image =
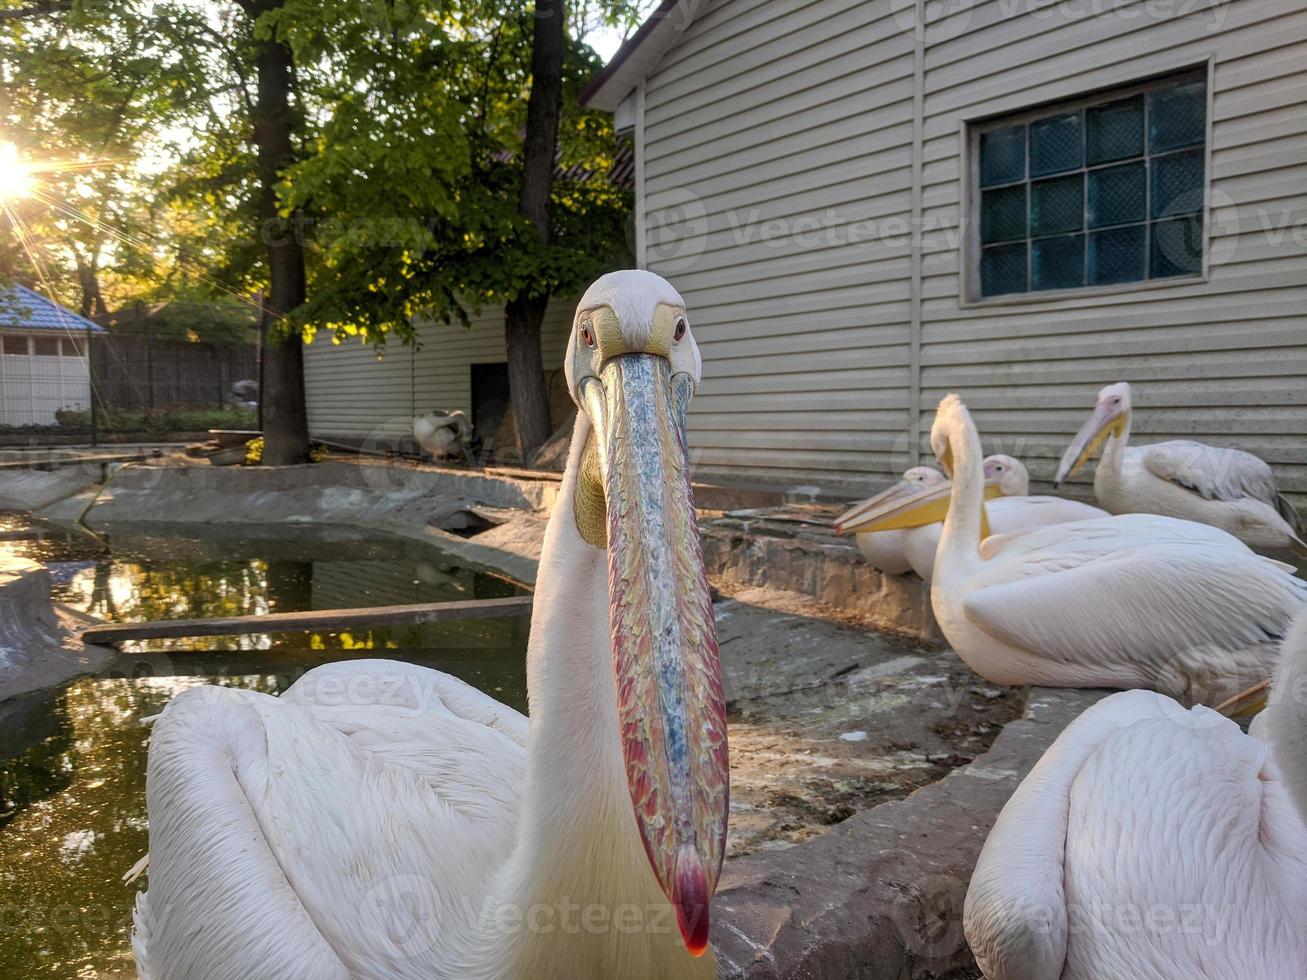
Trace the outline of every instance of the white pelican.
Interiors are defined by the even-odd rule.
[[[954,477],[936,558],[931,593],[932,606],[945,637],[966,663],[989,680],[1000,684],[1087,687],[1151,688],[1193,701],[1218,699],[1270,675],[1280,639],[1294,614],[1307,605],[1307,584],[1294,577],[1288,565],[1256,555],[1238,540],[1216,528],[1154,515],[1129,515],[1070,522],[982,540],[984,478],[979,437],[969,414],[956,394],[942,400],[931,434],[932,450]],[[927,490],[879,517],[887,523],[911,519],[914,508],[938,506],[939,490]]]
[[[1192,978],[1298,980],[1307,975],[1307,709],[1300,684],[1307,676],[1307,616],[1298,616],[1287,637],[1270,705],[1254,726],[1267,740],[1243,734],[1233,722],[1204,707],[1187,711],[1170,698],[1140,690],[1113,695],[1086,711],[1062,733],[1005,806],[980,855],[963,908],[965,935],[988,980],[1188,980]]]
[[[343,663],[311,670],[279,699],[244,690],[201,686],[175,697],[155,725],[149,754],[150,882],[137,904],[135,946],[141,976],[161,980],[406,978],[474,980],[711,980],[716,970],[707,949],[708,905],[722,865],[728,806],[726,725],[715,629],[690,490],[682,422],[701,370],[680,295],[660,277],[637,271],[609,274],[590,287],[578,308],[567,356],[568,386],[581,409],[561,490],[546,533],[527,655],[531,721],[448,675],[406,664],[381,661]]]
[[[468,454],[468,440],[471,434],[471,425],[463,411],[456,410],[451,412],[434,412],[414,419],[413,428],[414,437],[419,446],[438,461],[450,456]]]
[[[1094,486],[1098,501],[1112,514],[1153,513],[1218,526],[1254,548],[1290,549],[1307,556],[1300,517],[1278,490],[1270,465],[1250,453],[1183,440],[1128,447],[1132,416],[1130,384],[1123,382],[1101,388],[1094,411],[1063,454],[1054,480],[1058,486],[1081,467],[1102,446],[1102,457],[1096,468]]]
[[[907,531],[899,529],[871,532],[856,531],[857,518],[861,514],[883,505],[888,501],[914,494],[922,488],[938,486],[947,480],[941,472],[931,467],[919,466],[906,470],[899,481],[880,493],[853,505],[833,523],[838,534],[855,533],[855,541],[862,555],[873,568],[888,574],[904,574],[913,569],[904,552],[904,537]]]
[[[947,478],[931,468],[919,467],[906,473],[904,481],[851,509],[835,523],[838,533],[857,532],[858,546],[874,567],[889,571],[872,559],[868,544],[875,549],[878,557],[897,559],[927,582],[932,580],[934,562],[947,504]],[[1004,454],[994,454],[984,459],[986,514],[990,533],[996,535],[1017,533],[1046,525],[1108,516],[1105,511],[1082,502],[1047,496],[1029,496],[1029,471],[1019,460]],[[938,506],[933,509],[922,507],[896,529],[879,531],[860,531],[868,522],[868,516],[880,513],[889,505],[916,497],[924,487],[938,490]],[[907,476],[918,471],[934,474],[935,479],[913,486]],[[896,536],[882,545],[878,539]],[[869,523],[878,523],[873,516]]]

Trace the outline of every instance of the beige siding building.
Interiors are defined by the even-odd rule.
[[[704,359],[704,382],[692,407],[690,431],[698,477],[736,483],[821,486],[828,494],[862,491],[930,454],[924,441],[938,398],[956,389],[969,403],[990,449],[1019,455],[1044,479],[1106,382],[1134,382],[1136,439],[1195,438],[1254,451],[1274,464],[1284,489],[1302,501],[1307,487],[1307,3],[1290,0],[666,0],[586,94],[635,140],[638,262],[670,279],[685,296]],[[504,360],[501,316],[493,310],[473,325],[422,327],[420,351],[392,348],[381,362],[366,348],[319,341],[307,350],[311,425],[316,436],[402,435],[420,411],[472,407],[474,367]],[[558,367],[571,311],[562,301],[551,313],[545,346],[546,369]]]
[[[304,351],[310,433],[316,439],[380,449],[396,448],[411,437],[414,417],[431,412],[461,410],[477,423],[473,394],[475,368],[485,366],[493,367],[506,365],[503,309],[491,307],[473,316],[470,328],[459,324],[419,323],[416,347],[392,342],[379,351],[356,340],[333,344],[332,336],[320,334]],[[551,375],[551,393],[556,404],[565,345],[571,326],[575,301],[552,301],[543,326],[542,349],[545,370]]]
[[[701,476],[852,489],[875,483],[921,457],[935,402],[951,389],[965,396],[990,447],[1024,457],[1042,478],[1085,417],[1101,384],[1123,379],[1135,383],[1136,432],[1144,441],[1185,436],[1248,449],[1273,462],[1286,491],[1307,495],[1307,9],[1302,0],[952,0],[668,0],[589,90],[590,105],[611,110],[636,139],[639,260],[672,280],[685,296],[704,357],[704,384],[692,407],[691,432]]]

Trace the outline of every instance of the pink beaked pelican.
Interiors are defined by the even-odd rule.
[[[917,467],[904,473],[904,479],[884,492],[855,505],[833,523],[838,534],[855,534],[858,547],[871,565],[884,572],[900,574],[912,569],[925,582],[930,582],[950,490],[948,478],[933,468]],[[1081,502],[1053,496],[1029,495],[1029,471],[1023,463],[1007,454],[993,454],[984,459],[986,536],[1018,533],[1047,525],[1107,516],[1105,511]],[[919,506],[912,511],[912,517],[887,530],[865,530],[884,523],[877,516],[907,500],[922,500],[921,490],[934,490],[935,507]]]
[[[1087,710],[1061,734],[1004,807],[983,848],[965,900],[963,929],[988,980],[1099,980],[1110,977],[1156,980],[1205,977],[1298,980],[1307,975],[1307,682],[1307,617],[1304,613],[1290,626],[1268,705],[1245,736],[1230,719],[1202,706],[1187,710],[1170,698],[1144,690],[1115,694]]]
[[[1142,446],[1128,446],[1133,415],[1130,384],[1122,382],[1102,387],[1093,412],[1063,454],[1054,481],[1058,486],[1076,472],[1101,448],[1102,454],[1095,471],[1094,486],[1099,503],[1112,514],[1149,513],[1189,520],[1221,528],[1252,547],[1271,550],[1288,549],[1307,557],[1301,518],[1279,490],[1270,465],[1252,453],[1185,440],[1174,440]]]
[[[700,359],[680,294],[653,273],[630,271],[605,275],[586,291],[575,318],[565,361],[570,391],[580,409],[564,478],[545,536],[527,655],[530,720],[449,675],[394,661],[353,661],[313,669],[278,698],[246,690],[201,686],[176,696],[155,724],[148,761],[149,889],[137,899],[134,944],[140,976],[157,980],[345,980],[449,977],[461,980],[709,980],[717,975],[708,942],[709,908],[724,853],[728,808],[727,732],[715,626],[689,483],[683,417],[700,378]]]

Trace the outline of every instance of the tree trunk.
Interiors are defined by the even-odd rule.
[[[520,457],[522,465],[530,465],[532,454],[552,436],[549,398],[544,373],[541,349],[541,327],[548,301],[548,296],[537,298],[518,296],[507,302],[505,319],[507,357],[510,392]]]
[[[83,317],[90,319],[104,316],[108,312],[104,301],[95,266],[80,254],[76,253],[77,272],[81,291],[81,299],[80,312]]]
[[[306,301],[305,253],[298,237],[299,214],[292,214],[288,223],[279,217],[276,185],[283,171],[295,160],[292,139],[296,120],[291,104],[293,62],[290,49],[273,38],[257,42],[258,95],[253,120],[253,136],[258,152],[261,230],[267,249],[270,285],[264,308],[269,320],[262,347],[262,386],[259,393],[264,436],[263,463],[271,465],[291,465],[310,461],[301,333],[285,324],[284,317]],[[280,0],[241,3],[251,18],[282,5]]]
[[[537,0],[532,51],[532,86],[529,99],[523,155],[523,180],[518,210],[533,223],[544,245],[550,241],[549,201],[553,181],[562,94],[562,74],[565,44],[565,17],[563,0]],[[505,322],[510,387],[520,458],[527,465],[536,451],[553,434],[541,354],[541,325],[549,297],[548,287],[529,283],[507,304]]]

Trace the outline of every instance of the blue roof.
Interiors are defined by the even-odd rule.
[[[89,329],[97,333],[105,332],[105,328],[56,303],[20,284],[12,284],[8,286],[0,286],[0,329],[46,330],[65,332],[72,330],[83,332]]]

